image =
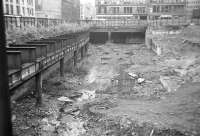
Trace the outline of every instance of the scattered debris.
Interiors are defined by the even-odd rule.
[[[74,101],[72,100],[67,97],[66,97],[63,96],[57,99],[60,101],[72,103]]]
[[[130,73],[129,71],[128,75],[132,77],[134,79],[138,78],[138,75],[137,75],[133,73]]]
[[[146,82],[145,81],[145,79],[143,78],[138,78],[138,80],[137,80],[139,84]]]
[[[95,98],[96,96],[96,91],[85,90],[81,90],[81,92],[83,95],[79,98],[78,99],[79,102],[86,100],[90,100]]]
[[[181,86],[182,82],[178,79],[174,77],[170,76],[172,77],[164,76],[160,76],[160,81],[163,86],[168,92],[172,92],[177,91],[177,89]]]

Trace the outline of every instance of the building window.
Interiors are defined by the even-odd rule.
[[[24,16],[25,14],[25,8],[23,6],[22,10]]]
[[[17,14],[18,15],[20,15],[20,6],[16,6]]]
[[[101,7],[98,8],[98,13],[101,13]]]
[[[6,4],[6,14],[9,14],[9,6],[10,5]]]
[[[19,4],[21,2],[18,0],[16,0],[16,3]]]
[[[14,12],[13,9],[13,5],[10,5],[10,12],[13,16]]]
[[[10,0],[11,4],[13,1],[14,0]]]
[[[30,15],[29,8],[27,8],[27,15],[29,16]]]
[[[104,8],[104,12],[106,15],[107,11],[107,8],[105,6]]]

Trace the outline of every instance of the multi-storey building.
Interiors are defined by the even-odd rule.
[[[80,17],[82,20],[86,20],[89,19],[87,20],[95,19],[96,13],[95,15],[96,11],[94,10],[96,10],[94,5],[91,3],[83,3],[82,5],[81,3],[80,12]]]
[[[4,10],[4,14],[7,15],[22,16],[30,17],[34,17],[35,15],[35,0],[3,0]]]
[[[186,5],[187,1],[185,0],[148,0],[147,5],[148,5],[149,17],[151,19],[155,19],[161,16],[162,15],[180,16],[185,16],[186,14]]]
[[[47,18],[64,19],[72,22],[80,19],[80,0],[36,0],[36,16],[38,17]]]
[[[200,0],[187,0],[186,8],[187,10],[187,14],[189,17],[190,19],[192,16],[193,10],[198,9],[200,9]]]
[[[62,7],[61,11],[61,15],[62,17],[60,18],[73,22],[79,20],[80,20],[80,0],[62,0],[62,4],[61,7]]]
[[[96,18],[99,19],[121,19],[125,18],[135,19],[146,19],[147,17],[147,11],[146,4],[146,0],[97,0],[95,1],[96,9]]]

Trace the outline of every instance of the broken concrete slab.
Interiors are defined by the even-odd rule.
[[[170,76],[172,77],[164,76],[160,76],[160,81],[163,86],[168,92],[172,92],[177,91],[177,90],[181,85],[183,82],[179,79],[176,77],[174,77]]]

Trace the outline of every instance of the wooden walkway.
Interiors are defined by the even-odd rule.
[[[81,56],[81,59],[85,56],[88,49],[89,37],[89,32],[81,32],[79,33],[69,34],[50,38],[46,39],[42,39],[28,42],[24,44],[16,44],[10,45],[7,48],[8,67],[9,73],[9,88],[11,92],[20,86],[34,77],[36,78],[36,89],[38,96],[38,101],[40,104],[41,100],[41,94],[42,84],[41,86],[42,78],[42,74],[43,72],[57,63],[60,62],[60,73],[62,77],[64,74],[64,62],[72,58],[74,66],[76,66],[78,56]]]

